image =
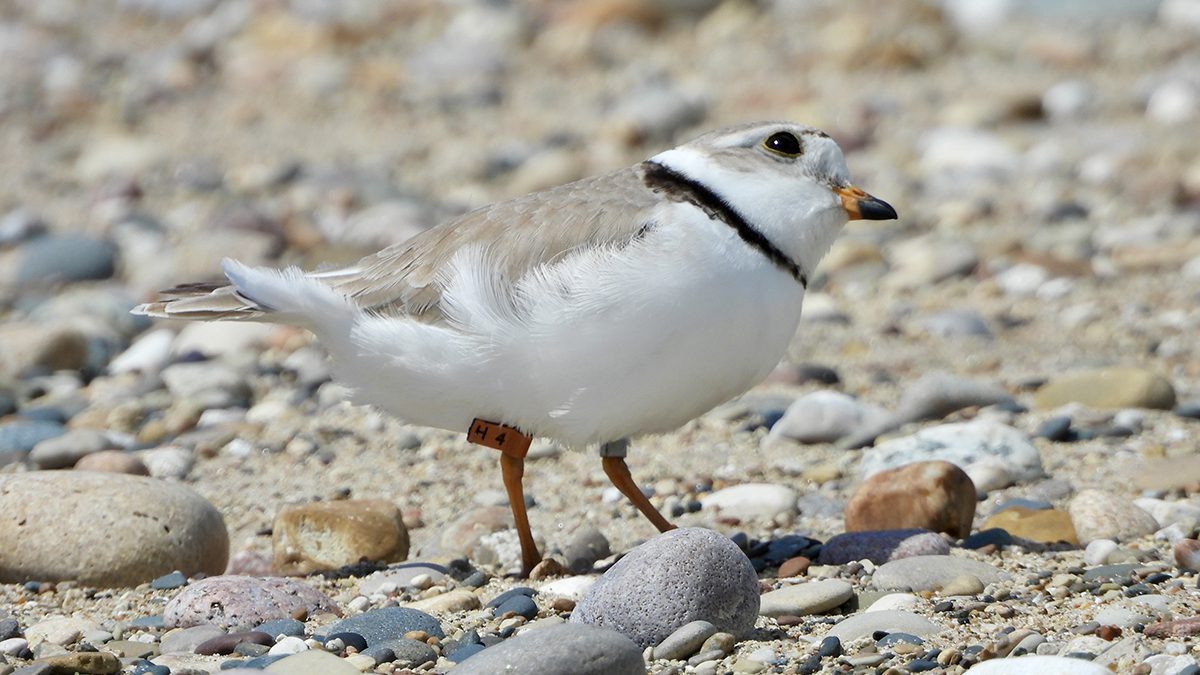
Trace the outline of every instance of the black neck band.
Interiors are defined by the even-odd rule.
[[[650,160],[642,163],[645,184],[651,189],[664,195],[673,200],[691,203],[703,210],[713,219],[732,227],[742,240],[759,251],[774,264],[790,274],[803,287],[807,287],[807,279],[798,264],[777,247],[762,233],[754,228],[732,206],[706,186],[662,164]]]

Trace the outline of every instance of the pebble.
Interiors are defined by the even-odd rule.
[[[263,578],[231,575],[209,577],[191,583],[172,598],[163,609],[164,624],[169,627],[184,627],[202,624],[212,624],[226,629],[245,630],[269,620],[288,618],[301,610],[310,615],[322,612],[338,612],[339,608],[335,602],[317,590],[298,580],[275,577]]]
[[[289,655],[296,654],[306,651],[310,648],[302,638],[294,636],[285,636],[269,648],[268,655]]]
[[[888,261],[892,269],[885,282],[890,286],[899,289],[924,288],[944,280],[969,274],[979,265],[979,256],[974,245],[965,239],[949,238],[934,234],[928,234],[899,242],[891,247]]]
[[[995,383],[969,379],[943,372],[935,372],[923,376],[905,389],[895,412],[874,426],[866,427],[840,441],[839,445],[846,448],[857,448],[872,444],[878,436],[898,429],[907,424],[930,419],[939,419],[965,408],[1012,403],[1012,398],[1004,388]],[[943,427],[924,430],[940,438],[951,433],[947,430],[934,431]],[[990,435],[981,430],[976,430],[976,434]],[[942,457],[925,457],[921,459],[938,459]],[[951,425],[945,427],[957,428]]]
[[[66,431],[65,427],[57,422],[41,421],[32,421],[28,422],[17,421],[13,422],[0,423],[0,465],[24,459],[37,444],[61,435]]]
[[[960,309],[935,313],[920,320],[919,325],[927,334],[943,338],[972,337],[990,339],[993,335],[986,322],[976,310]]]
[[[918,596],[908,593],[889,593],[881,596],[873,602],[864,610],[865,612],[899,610],[911,610],[916,608],[921,605],[921,600]]]
[[[243,407],[249,402],[250,392],[244,377],[235,369],[219,362],[205,361],[176,363],[162,370],[160,374],[168,390],[175,399],[194,401],[202,408],[220,408]]]
[[[1015,507],[1006,509],[989,517],[982,525],[981,529],[999,528],[1018,538],[1030,541],[1044,543],[1067,542],[1078,546],[1079,540],[1071,516],[1065,512],[1054,509],[1036,510]]]
[[[715,511],[720,517],[737,519],[741,521],[770,521],[779,516],[794,516],[797,511],[797,493],[792,489],[782,485],[767,483],[747,483],[726,488],[711,493],[700,499],[703,508]]]
[[[323,570],[331,570],[363,560],[398,562],[406,559],[409,551],[409,537],[400,510],[391,501],[377,499],[373,500],[343,500],[286,506],[280,509],[275,518],[272,533],[274,568],[282,574],[306,574]]]
[[[189,474],[195,464],[195,458],[193,452],[186,448],[178,446],[165,446],[140,452],[138,457],[153,478],[182,480]]]
[[[1009,574],[989,564],[965,558],[950,556],[917,556],[885,563],[877,568],[872,578],[872,587],[882,590],[921,591],[938,590],[955,579],[964,575],[973,575],[985,584],[998,583],[1010,578]]]
[[[66,580],[102,587],[140,584],[177,569],[189,575],[222,573],[228,559],[229,540],[221,514],[206,500],[184,485],[158,481],[150,478],[105,473],[49,471],[0,476],[0,513],[23,513],[20,519],[0,518],[0,539],[9,543],[0,549],[0,582],[23,582],[30,579],[53,581]],[[62,541],[72,541],[71,549],[63,549]]]
[[[585,574],[591,572],[595,563],[611,555],[611,550],[609,541],[597,528],[586,525],[576,530],[568,541],[562,548],[562,556],[568,569],[577,574]]]
[[[825,579],[783,587],[766,593],[761,596],[759,614],[763,616],[776,617],[787,615],[798,616],[821,613],[837,607],[848,601],[854,596],[853,587],[848,582],[832,579]]]
[[[149,476],[149,470],[140,458],[133,454],[123,450],[102,450],[82,457],[74,466],[75,470]]]
[[[850,532],[836,535],[827,541],[821,549],[818,562],[824,565],[839,565],[860,560],[869,560],[877,565],[911,556],[945,555],[950,553],[950,545],[943,536],[927,530],[905,529],[869,532]]]
[[[480,652],[457,665],[454,671],[460,675],[491,675],[495,673],[519,672],[525,675],[557,675],[564,672],[579,675],[641,675],[647,671],[642,658],[642,649],[629,638],[612,629],[573,622],[524,631],[517,636]]]
[[[861,462],[862,475],[866,478],[880,472],[915,462],[940,460],[949,462],[963,468],[988,457],[1000,460],[1018,482],[1031,481],[1044,475],[1040,454],[1027,435],[1013,427],[990,421],[962,422],[925,428],[913,435],[890,440],[864,452]]]
[[[967,596],[978,595],[984,592],[985,586],[983,582],[976,576],[972,574],[965,574],[953,578],[943,584],[939,590],[942,595],[949,596]]]
[[[659,643],[681,626],[695,620],[707,620],[723,631],[741,637],[753,627],[759,608],[758,580],[753,567],[742,551],[728,538],[710,530],[695,528],[680,528],[660,535],[633,549],[604,574],[578,603],[570,621],[614,628],[634,640],[641,649]]]
[[[789,405],[782,418],[771,427],[767,439],[771,440],[784,438],[805,444],[834,442],[865,426],[875,426],[888,414],[884,409],[860,401],[843,393],[829,390],[821,390],[802,396]]]
[[[263,670],[290,675],[357,675],[360,671],[354,666],[343,659],[328,653],[317,650],[307,650],[289,655],[266,666]]]
[[[1119,542],[1137,538],[1155,532],[1159,527],[1153,516],[1134,505],[1130,500],[1112,493],[1093,489],[1081,491],[1069,502],[1068,510],[1081,544],[1085,545],[1096,539],[1109,539]]]
[[[136,340],[124,351],[109,362],[107,370],[110,374],[133,373],[137,372],[151,374],[160,372],[170,361],[175,332],[168,329],[156,329],[145,333]]]
[[[89,675],[111,675],[121,672],[121,663],[117,656],[109,652],[97,651],[95,652],[75,652],[44,657],[33,662],[32,667],[44,666],[49,669],[42,671],[47,675],[67,675],[77,673],[83,673]]]
[[[1087,544],[1083,557],[1085,564],[1092,566],[1104,564],[1112,554],[1118,550],[1118,544],[1110,539],[1095,539]]]
[[[187,577],[182,572],[174,571],[170,573],[159,577],[151,581],[151,588],[158,590],[171,590],[182,587],[187,584]]]
[[[112,277],[115,271],[116,249],[110,242],[81,235],[62,235],[34,238],[18,248],[18,260],[14,280],[18,286],[106,279]]]
[[[1200,617],[1193,616],[1181,619],[1159,622],[1146,627],[1145,635],[1152,637],[1184,637],[1200,635]]]
[[[160,642],[160,652],[164,654],[173,653],[193,653],[197,646],[219,636],[225,635],[225,630],[210,624],[201,624],[194,626],[170,630],[163,635]]]
[[[1176,543],[1173,548],[1173,554],[1176,565],[1182,569],[1193,570],[1200,570],[1200,541],[1193,539],[1185,539]]]
[[[390,565],[387,569],[372,573],[361,580],[358,587],[358,591],[360,595],[368,596],[383,592],[389,586],[395,589],[403,589],[413,585],[415,579],[422,576],[427,577],[431,585],[441,583],[445,580],[449,572],[448,568],[438,564],[414,561]]]
[[[1013,658],[988,660],[971,667],[971,673],[979,675],[1112,675],[1112,671],[1105,667],[1082,659],[1054,656],[1027,655]]]
[[[854,615],[839,622],[827,633],[827,637],[836,637],[844,644],[864,637],[868,637],[880,631],[908,633],[920,637],[929,637],[943,631],[942,627],[917,614],[901,610],[885,610]]]
[[[71,429],[60,435],[42,441],[33,447],[27,458],[39,469],[59,469],[71,467],[88,455],[111,448],[113,444],[105,433],[92,429]]]
[[[193,649],[195,653],[205,655],[224,655],[231,654],[239,644],[246,643],[267,646],[275,644],[274,636],[266,633],[257,631],[245,631],[218,635],[208,639],[196,645]],[[299,638],[289,638],[295,640]]]
[[[976,505],[976,488],[965,472],[950,462],[940,461],[924,461],[874,473],[860,484],[845,508],[845,527],[848,532],[908,529],[922,529],[949,534],[959,539],[970,533]]]
[[[1143,408],[1169,410],[1175,406],[1176,398],[1174,388],[1167,379],[1155,372],[1136,368],[1111,368],[1066,374],[1053,377],[1036,392],[1033,399],[1036,408],[1044,410],[1055,409],[1073,402],[1096,408],[1116,409],[1129,408]]]
[[[653,653],[655,659],[678,660],[686,659],[699,652],[708,639],[719,632],[713,624],[706,621],[694,621],[680,627],[655,647]]]
[[[436,614],[450,614],[478,609],[483,605],[475,593],[468,589],[457,589],[406,604],[409,607],[424,612]],[[532,610],[536,615],[536,604]]]
[[[92,620],[75,617],[54,616],[40,621],[27,627],[23,634],[31,648],[35,648],[44,643],[62,646],[70,645],[75,642],[86,632],[101,630],[101,626]]]
[[[401,607],[390,607],[369,611],[337,622],[323,629],[326,634],[333,634],[341,632],[350,632],[358,634],[366,640],[368,645],[373,647],[384,642],[400,638],[412,631],[423,631],[429,635],[441,639],[446,637],[439,621],[428,613],[416,609]]]

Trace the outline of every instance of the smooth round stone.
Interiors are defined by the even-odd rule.
[[[544,596],[577,599],[582,598],[600,577],[589,575],[579,575],[577,576],[565,577],[551,581],[541,587],[541,592]]]
[[[985,584],[1001,582],[1010,578],[1009,574],[989,564],[969,559],[950,556],[918,556],[890,562],[880,566],[876,569],[872,579],[872,585],[880,590],[925,591],[938,590],[958,577],[965,575],[972,575]]]
[[[1160,527],[1152,515],[1143,510],[1126,498],[1112,493],[1093,489],[1080,491],[1069,503],[1068,510],[1081,544],[1086,544],[1098,539],[1109,539],[1119,542],[1137,538],[1154,532]]]
[[[1034,394],[1034,404],[1038,409],[1047,410],[1054,409],[1073,402],[1096,408],[1114,409],[1129,408],[1172,409],[1176,403],[1176,394],[1170,381],[1153,371],[1137,368],[1111,368],[1065,374],[1054,377]]]
[[[219,635],[209,639],[195,646],[193,651],[198,654],[207,655],[225,655],[233,653],[235,648],[240,644],[246,642],[258,645],[270,646],[275,642],[273,636],[263,632],[255,631],[246,631]]]
[[[521,673],[525,675],[559,675],[566,672],[575,675],[643,675],[646,671],[640,647],[627,637],[611,629],[580,623],[563,623],[542,628],[527,630],[515,637],[483,651],[460,663],[454,670],[457,675],[492,675],[496,673]]]
[[[878,472],[863,481],[845,507],[845,527],[848,532],[863,531],[878,531],[913,528],[947,533],[956,538],[967,536],[970,532],[977,501],[976,488],[971,479],[961,468],[947,461],[922,461]]]
[[[77,471],[63,472],[49,471],[0,476],[0,541],[7,542],[0,550],[0,582],[16,583],[32,579],[52,581],[69,580],[100,587],[137,585],[178,569],[186,575],[222,573],[228,558],[229,540],[222,516],[208,501],[184,485],[129,475]]]
[[[1011,658],[988,660],[973,666],[970,670],[973,675],[1113,675],[1107,667],[1081,659],[1056,656],[1027,655]]]
[[[361,672],[355,666],[332,654],[318,650],[307,650],[287,656],[272,663],[264,668],[265,671],[290,675],[357,675]]]
[[[175,653],[194,653],[197,646],[219,636],[226,635],[225,631],[218,627],[210,624],[203,624],[184,628],[174,629],[163,635],[160,644],[160,652],[164,654]]]
[[[60,423],[49,421],[16,421],[0,424],[0,464],[22,459],[38,444],[47,440],[60,436],[66,432],[66,428]]]
[[[402,590],[412,585],[413,579],[421,575],[427,575],[434,585],[444,580],[449,572],[447,568],[441,565],[425,562],[407,562],[391,565],[386,569],[373,573],[365,577],[360,581],[358,589],[359,594],[368,596],[381,592],[385,584],[391,584],[397,589]]]
[[[151,581],[151,588],[158,590],[171,590],[182,587],[187,584],[187,577],[180,572],[175,571],[165,575],[161,576]]]
[[[1118,550],[1118,544],[1110,539],[1096,539],[1089,543],[1085,549],[1084,554],[1084,563],[1091,566],[1104,564],[1110,555]]]
[[[920,327],[929,334],[941,338],[975,337],[988,339],[992,338],[992,333],[983,317],[977,311],[960,309],[939,312],[924,318],[919,322]]]
[[[1175,544],[1173,548],[1173,553],[1176,564],[1182,569],[1191,570],[1200,570],[1200,540],[1192,539],[1183,539]]]
[[[32,462],[40,469],[60,469],[73,466],[80,460],[88,455],[114,447],[105,433],[92,429],[72,429],[60,435],[42,441],[33,447],[28,458]]]
[[[570,621],[613,628],[632,639],[642,648],[657,644],[681,626],[695,620],[707,620],[722,630],[741,637],[753,627],[759,608],[758,576],[748,558],[729,538],[710,530],[695,528],[681,528],[662,534],[634,549],[607,571],[578,603]]]
[[[129,452],[121,450],[102,450],[82,457],[74,466],[75,470],[148,476],[149,470],[141,459]]]
[[[679,628],[654,648],[653,653],[655,659],[679,660],[685,659],[700,651],[706,640],[718,632],[717,628],[707,621],[693,621]]]
[[[112,360],[108,365],[107,369],[110,374],[118,374],[132,372],[157,373],[170,361],[172,345],[175,338],[175,332],[169,329],[161,328],[144,333],[127,349]]]
[[[873,425],[888,414],[885,410],[836,391],[822,390],[803,395],[789,405],[783,417],[771,427],[768,439],[786,438],[800,443],[809,444],[833,442],[866,425]]]
[[[100,625],[91,620],[75,617],[51,617],[29,626],[24,630],[24,636],[28,641],[30,647],[35,648],[44,643],[62,646],[74,643],[85,633],[102,629]]]
[[[190,584],[167,603],[163,614],[165,624],[170,627],[178,627],[211,624],[234,630],[247,629],[269,620],[289,618],[298,611],[312,613],[338,611],[337,603],[302,581],[278,577],[258,577],[225,575],[205,578]]]
[[[583,526],[576,531],[562,548],[562,556],[567,568],[577,574],[584,574],[592,571],[594,565],[597,561],[608,557],[611,553],[610,541],[597,528],[589,526]]]
[[[907,593],[890,593],[878,598],[863,611],[868,612],[898,610],[909,610],[918,607],[922,602],[920,598],[915,595]]]
[[[438,620],[429,614],[419,610],[405,607],[393,607],[373,610],[334,623],[324,628],[322,634],[328,635],[343,632],[351,632],[362,636],[370,647],[384,642],[400,638],[410,631],[423,631],[432,636],[444,638],[445,634]]]
[[[42,237],[31,241],[19,249],[20,259],[14,281],[19,286],[40,283],[107,279],[114,274],[116,249],[110,242],[76,235]]]
[[[862,475],[866,478],[882,471],[919,461],[944,460],[963,468],[986,458],[995,458],[1001,461],[1016,482],[1025,482],[1041,477],[1044,473],[1039,453],[1026,434],[1012,427],[988,420],[947,424],[926,428],[914,434],[885,442],[865,452],[861,461]]]
[[[759,614],[763,616],[776,617],[787,615],[798,616],[820,613],[838,607],[852,598],[854,594],[852,585],[842,580],[827,579],[789,586],[768,592],[761,596]]]
[[[515,596],[498,605],[495,609],[495,616],[503,616],[511,612],[512,613],[530,620],[536,617],[538,612],[537,604],[529,596]]]
[[[792,515],[796,514],[797,493],[792,489],[782,485],[766,483],[749,483],[730,487],[710,493],[701,500],[703,508],[717,512],[721,517],[734,518],[745,521],[770,520],[781,514]]]
[[[977,577],[971,574],[965,574],[954,578],[944,584],[940,590],[942,595],[951,596],[968,596],[981,594],[985,587],[982,581]]]
[[[268,621],[255,626],[253,630],[265,633],[272,636],[277,636],[282,635],[303,637],[305,634],[305,624],[295,619],[288,618]]]
[[[950,553],[950,544],[945,538],[936,533],[920,529],[903,529],[872,532],[848,532],[834,536],[825,543],[817,561],[823,565],[839,565],[866,559],[878,564],[913,556],[946,555]]]
[[[841,621],[830,630],[827,636],[838,638],[843,644],[860,638],[870,636],[879,631],[909,633],[923,638],[930,637],[944,629],[921,616],[910,612],[899,610],[885,610],[855,615]]]
[[[393,657],[389,660],[418,666],[427,662],[436,662],[438,657],[437,652],[427,643],[407,638],[400,638],[381,642],[368,648],[364,653],[375,655],[376,650],[386,649],[391,651]],[[377,662],[384,662],[382,658],[377,658]]]

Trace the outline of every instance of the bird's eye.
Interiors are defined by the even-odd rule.
[[[764,147],[773,152],[789,157],[795,157],[800,155],[803,151],[800,140],[793,134],[788,132],[776,132],[768,137],[764,142]]]

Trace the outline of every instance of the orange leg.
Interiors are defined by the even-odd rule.
[[[665,519],[636,485],[625,462],[624,452],[627,442],[623,441],[607,445],[602,450],[602,464],[605,472],[609,479],[639,510],[661,532],[666,532],[676,527]],[[610,456],[609,451],[619,452],[619,456]]]
[[[500,459],[503,480],[513,515],[521,546],[522,562],[522,577],[527,577],[534,566],[542,560],[531,531],[524,499],[522,481],[524,470],[524,456],[514,456],[502,451]]]

